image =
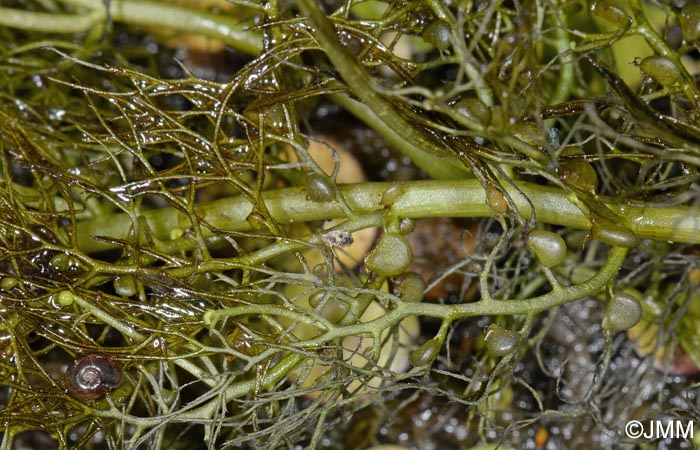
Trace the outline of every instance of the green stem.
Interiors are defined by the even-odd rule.
[[[562,24],[556,30],[555,34],[556,38],[555,43],[557,52],[561,55],[560,61],[561,67],[556,88],[549,103],[551,105],[562,103],[568,100],[569,96],[574,85],[574,63],[573,54],[570,50],[570,42],[568,33],[564,27],[567,26],[562,15]]]
[[[628,250],[620,247],[613,247],[605,263],[595,275],[582,283],[564,288],[555,289],[544,295],[524,300],[517,299],[507,300],[500,300],[490,299],[477,302],[452,305],[429,303],[399,303],[395,309],[372,321],[332,328],[316,338],[295,343],[295,347],[313,348],[331,341],[348,336],[358,336],[370,334],[387,328],[410,316],[421,317],[433,317],[445,320],[450,322],[462,318],[477,316],[533,314],[595,294],[614,278],[622,265]]]
[[[418,181],[407,183],[366,183],[340,186],[340,191],[355,215],[366,215],[385,209],[380,200],[389,187],[401,184],[404,194],[391,206],[394,217],[411,218],[442,217],[489,217],[492,213],[486,203],[484,189],[477,180],[448,181]],[[688,207],[657,207],[645,204],[623,205],[608,202],[607,206],[621,217],[640,238],[700,244],[700,222],[696,211]],[[527,196],[534,206],[536,217],[540,222],[580,229],[589,229],[591,225],[585,214],[567,198],[567,194],[559,189],[520,181],[517,192],[511,185],[505,187],[526,220],[533,212],[523,196]],[[297,187],[263,192],[262,198],[273,218],[280,223],[346,218],[347,214],[338,202],[315,202],[307,199],[305,190]],[[90,253],[113,249],[114,245],[94,238],[100,236],[125,240],[132,225],[129,215],[118,213],[77,223],[77,245],[83,252]],[[196,210],[198,217],[215,228],[230,231],[250,231],[250,225],[246,220],[254,206],[244,197],[232,197],[197,205]],[[185,229],[191,225],[189,217],[173,207],[143,212],[147,222],[155,237],[180,250],[192,245],[183,240],[169,241],[171,232],[174,228]],[[206,227],[203,231],[204,237],[214,234]]]
[[[407,140],[393,128],[378,118],[370,108],[344,94],[333,94],[330,97],[333,102],[342,107],[367,125],[383,137],[386,141],[403,154],[411,158],[411,162],[428,174],[437,179],[463,179],[471,176],[463,169],[450,164],[446,164],[441,160],[426,152],[412,143],[412,141]]]
[[[444,178],[445,174],[442,169],[434,170],[435,165],[447,163],[459,168],[465,167],[460,159],[451,151],[440,140],[426,132],[422,131],[403,114],[377,92],[371,82],[372,78],[348,51],[340,41],[334,29],[333,25],[319,8],[318,2],[311,0],[299,0],[299,6],[313,27],[314,35],[332,63],[334,67],[341,75],[354,94],[387,126],[401,136],[403,140],[424,151],[443,160],[443,163],[435,162],[429,167],[421,168],[434,178]]]
[[[111,0],[106,3],[110,6],[109,15],[110,19],[119,22],[198,34],[221,40],[232,47],[253,55],[261,54],[262,40],[258,32],[247,30],[247,26],[239,22],[235,18],[168,3],[134,0]],[[66,0],[65,3],[90,9],[91,13],[61,14],[32,12],[8,8],[0,8],[0,25],[38,31],[60,33],[71,33],[89,31],[107,19],[105,2],[101,0]]]
[[[37,31],[61,33],[74,33],[89,30],[99,24],[101,20],[104,20],[104,15],[97,11],[82,15],[32,12],[10,8],[0,7],[0,26],[13,27],[20,28],[27,31]]]

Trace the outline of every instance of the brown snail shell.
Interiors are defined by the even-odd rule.
[[[106,357],[98,355],[86,355],[75,361],[68,369],[65,375],[65,383],[68,394],[77,399],[82,400],[93,400],[104,396],[107,391],[117,386],[121,381],[121,367],[119,363]]]

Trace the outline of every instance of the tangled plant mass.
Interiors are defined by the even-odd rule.
[[[627,440],[622,427],[631,418],[699,418],[691,377],[699,365],[700,227],[697,192],[700,149],[698,70],[700,7],[691,2],[483,1],[233,1],[216,5],[134,0],[5,1],[0,9],[0,290],[2,353],[0,391],[1,449],[33,448],[363,448],[382,443],[418,448],[540,448],[614,448]],[[446,217],[452,234],[416,237],[415,221]],[[378,228],[371,250],[343,255],[356,232]],[[345,182],[337,176],[352,152],[370,181]],[[443,240],[463,250],[424,260]],[[329,171],[308,148],[313,139],[332,160]],[[663,448],[693,448],[692,439],[660,441]],[[92,385],[76,388],[78,369],[87,364],[90,372],[79,380]]]

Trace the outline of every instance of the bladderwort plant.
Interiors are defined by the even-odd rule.
[[[363,448],[385,442],[420,448],[543,448],[547,439],[560,448],[613,448],[629,440],[621,430],[631,418],[699,418],[690,372],[672,373],[680,357],[698,365],[700,250],[698,88],[700,8],[691,2],[590,1],[276,1],[236,0],[218,4],[125,0],[4,1],[0,7],[0,318],[0,448],[220,449],[229,448]],[[376,137],[413,164],[410,178],[338,184],[338,148],[325,144],[336,170],[329,175],[306,150],[325,120],[341,120]],[[414,271],[413,225],[425,218],[453,218],[476,243],[460,260],[430,262],[436,270],[429,280]],[[183,35],[204,38],[234,60],[219,78],[195,76],[197,64],[182,62]],[[372,249],[353,265],[337,263],[355,231],[380,228]],[[423,294],[453,273],[463,275],[457,296],[425,299]],[[638,444],[677,448],[692,448],[693,440]],[[591,369],[573,383],[570,368]],[[436,239],[464,241],[460,234],[427,238]],[[582,332],[572,317],[588,321]]]

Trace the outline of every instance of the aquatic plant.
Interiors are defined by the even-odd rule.
[[[662,371],[673,363],[647,365],[657,354],[619,332],[635,326],[653,327],[655,349],[679,348],[697,363],[695,315],[684,315],[697,299],[700,138],[696,56],[700,39],[700,8],[684,4],[588,1],[475,2],[469,1],[233,1],[219,5],[131,0],[6,1],[0,9],[0,304],[2,348],[0,395],[3,450],[41,437],[59,448],[360,448],[391,441],[425,448],[425,442],[531,448],[540,445],[547,427],[598,430],[588,436],[552,435],[568,448],[611,448],[624,440],[624,421],[640,416],[698,418],[697,404],[681,382],[677,395],[660,395],[674,379]],[[368,147],[355,153],[371,182],[338,183],[341,157],[332,137]],[[381,229],[371,249],[355,258],[340,258],[360,230]],[[87,362],[114,372],[102,381],[94,369],[83,379],[96,387],[76,391],[74,370]],[[449,217],[448,233],[416,236],[416,220]],[[424,261],[428,249],[445,245],[462,256]],[[323,145],[332,164],[327,172],[308,148],[311,141]],[[448,294],[423,297],[456,275],[458,281]],[[459,416],[459,425],[423,427],[417,418],[445,423]],[[420,262],[432,267],[428,275],[418,274]],[[414,434],[392,432],[397,422]]]

